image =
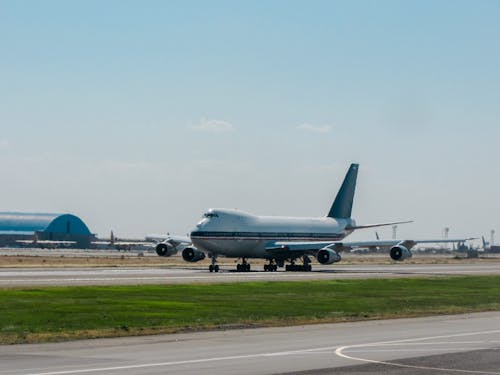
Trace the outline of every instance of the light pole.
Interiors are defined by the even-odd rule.
[[[393,225],[392,228],[392,235],[393,239],[396,239],[397,237],[397,230],[398,226],[397,225]]]
[[[450,228],[449,227],[445,227],[443,230],[444,238],[446,241],[448,238]],[[449,243],[445,243],[444,245],[446,249],[449,249],[448,244]]]

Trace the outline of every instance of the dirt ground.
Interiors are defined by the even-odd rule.
[[[179,258],[147,257],[130,256],[116,257],[85,257],[45,256],[31,256],[15,255],[11,256],[3,255],[0,258],[0,268],[51,267],[135,267],[145,267],[178,266],[187,264]]]

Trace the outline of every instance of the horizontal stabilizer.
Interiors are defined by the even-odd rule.
[[[346,227],[346,230],[355,230],[359,229],[372,228],[377,227],[394,225],[401,224],[412,223],[413,221],[411,220],[409,221],[402,221],[396,222],[382,223],[374,224],[362,225],[350,226]]]

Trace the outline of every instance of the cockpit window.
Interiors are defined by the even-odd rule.
[[[217,217],[219,216],[215,213],[206,213],[202,216],[205,218],[210,218]]]

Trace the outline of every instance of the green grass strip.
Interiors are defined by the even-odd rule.
[[[262,326],[328,322],[459,313],[478,311],[500,310],[500,276],[495,276],[462,277],[312,281],[302,282],[261,282],[207,285],[165,285],[86,287],[60,287],[0,289],[0,343],[38,342],[81,338],[176,332],[199,329],[208,329],[247,326]]]

